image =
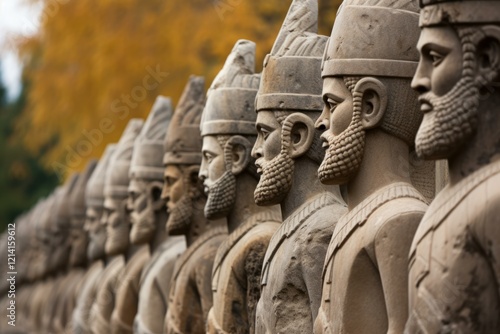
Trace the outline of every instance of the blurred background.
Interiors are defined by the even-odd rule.
[[[107,143],[117,142],[129,118],[146,117],[157,95],[169,96],[176,103],[190,74],[205,75],[207,88],[222,66],[226,57],[238,39],[249,39],[257,43],[257,71],[261,71],[264,56],[269,52],[292,0],[0,0],[0,232],[22,212],[34,205],[38,199],[49,194],[57,184],[62,183],[72,172],[81,170],[90,158],[99,158]],[[340,0],[319,0],[319,33],[329,35]]]

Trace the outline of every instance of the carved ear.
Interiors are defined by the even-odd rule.
[[[153,210],[157,211],[157,210],[161,209],[164,205],[164,201],[162,198],[162,189],[163,185],[162,183],[158,181],[153,181],[148,187],[148,191],[150,192],[151,198],[153,202]]]
[[[487,80],[486,84],[489,84],[499,76],[500,72],[500,27],[491,25],[481,28],[485,34],[484,38],[478,43],[477,51],[478,67],[478,74]]]
[[[240,174],[248,165],[250,161],[250,157],[252,146],[250,142],[244,137],[239,135],[235,135],[230,138],[226,143],[225,148],[224,146],[225,161],[231,163],[227,165],[228,170],[230,168],[232,173],[236,175]]]
[[[306,115],[301,113],[293,113],[284,120],[282,128],[282,134],[284,141],[289,141],[288,146],[289,155],[293,160],[305,154],[312,144],[314,138],[315,130],[314,123],[312,119]]]
[[[387,94],[387,90],[384,84],[378,80],[372,77],[366,77],[359,80],[354,89],[354,92],[360,93],[362,97],[361,121],[364,129],[370,129],[379,125],[386,111],[388,99]]]

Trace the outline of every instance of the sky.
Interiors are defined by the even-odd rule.
[[[22,69],[21,64],[15,52],[12,48],[12,42],[13,36],[29,36],[35,33],[38,29],[42,1],[39,1],[35,4],[28,3],[28,0],[0,0],[0,69],[3,83],[7,86],[8,98],[11,100],[17,97],[21,89],[21,73]],[[51,1],[59,1],[57,0],[48,0]]]

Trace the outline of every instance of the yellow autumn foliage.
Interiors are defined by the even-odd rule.
[[[250,39],[257,43],[257,70],[261,70],[263,58],[270,50],[291,2],[282,0],[98,0],[31,0],[45,2],[40,32],[35,37],[19,41],[19,48],[25,62],[24,78],[27,83],[27,104],[17,125],[16,136],[23,139],[32,151],[47,150],[43,164],[63,176],[72,170],[81,170],[90,157],[99,157],[107,144],[118,140],[128,120],[133,117],[146,117],[157,95],[170,96],[175,104],[190,74],[205,75],[207,87],[220,68],[237,39]],[[320,2],[320,34],[329,34],[340,0],[324,1]]]

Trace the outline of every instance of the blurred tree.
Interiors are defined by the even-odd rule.
[[[40,155],[44,153],[42,149],[38,155],[35,155],[25,149],[21,142],[12,140],[13,126],[16,120],[23,110],[25,103],[25,91],[26,85],[17,100],[11,103],[7,103],[6,90],[2,82],[0,81],[0,187],[0,232],[4,231],[8,223],[13,222],[16,216],[32,207],[39,198],[47,195],[56,186],[58,181],[56,175],[47,171],[44,167],[40,165]]]
[[[89,0],[85,1],[67,0],[30,0],[44,3],[40,32],[37,36],[19,41],[20,52],[25,62],[25,73],[31,84],[27,97],[26,107],[17,125],[16,136],[22,139],[30,150],[39,154],[44,147],[43,164],[63,178],[71,170],[80,170],[90,157],[99,157],[106,144],[117,140],[130,117],[145,117],[158,94],[170,96],[177,101],[189,74],[205,75],[208,86],[220,68],[235,42],[242,37],[257,42],[257,70],[261,70],[263,58],[270,50],[291,1],[277,0],[193,0],[187,1],[143,0]],[[329,1],[321,0],[320,5],[320,33],[328,35],[340,0]]]

